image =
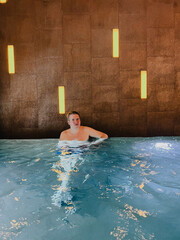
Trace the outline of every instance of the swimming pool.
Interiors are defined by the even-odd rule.
[[[112,138],[95,145],[88,144],[78,148],[72,147],[59,147],[57,139],[32,140],[0,140],[0,239],[37,240],[85,240],[154,239],[179,239],[180,233],[180,137],[158,137],[154,138]]]

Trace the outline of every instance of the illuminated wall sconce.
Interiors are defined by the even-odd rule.
[[[143,70],[141,72],[141,99],[147,99],[147,71]]]
[[[113,58],[118,58],[119,56],[119,29],[113,29],[113,37],[112,35],[113,39]]]
[[[65,90],[64,86],[59,86],[58,89],[59,103],[59,114],[65,114]]]
[[[15,72],[15,68],[14,53],[14,46],[12,45],[8,45],[8,70],[9,74],[14,74]]]
[[[7,2],[7,0],[0,0],[0,3],[3,4]]]

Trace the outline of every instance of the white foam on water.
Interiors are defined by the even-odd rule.
[[[65,147],[71,147],[76,148],[78,147],[89,146],[97,144],[102,142],[106,139],[99,138],[101,139],[98,139],[94,141],[91,142],[87,141],[79,141],[75,140],[71,141],[59,141],[58,144],[58,148]]]
[[[64,203],[68,205],[72,198],[71,192],[69,186],[68,186],[71,173],[74,169],[77,162],[77,161],[82,160],[80,156],[81,155],[79,152],[78,154],[64,155],[60,155],[60,161],[55,164],[53,164],[52,169],[53,169],[58,173],[57,177],[60,182],[60,184],[56,192],[55,193],[52,197],[52,203],[55,205],[60,207],[62,204],[63,203]]]
[[[100,143],[105,139],[98,139],[92,142],[84,141],[59,141],[58,146],[57,146],[59,151],[60,149],[59,155],[60,159],[57,163],[53,164],[52,169],[56,172],[58,173],[57,177],[60,182],[60,184],[56,191],[52,197],[52,204],[56,206],[61,207],[64,202],[67,207],[66,206],[68,214],[76,212],[75,211],[75,207],[73,202],[72,204],[72,200],[73,196],[71,194],[71,189],[69,186],[69,182],[70,176],[73,171],[75,172],[78,171],[78,165],[81,165],[85,160],[83,156],[81,155],[87,150],[89,150],[90,145],[95,145]],[[86,176],[84,182],[90,177]]]
[[[84,181],[82,182],[85,183],[90,176],[88,173],[85,177]]]

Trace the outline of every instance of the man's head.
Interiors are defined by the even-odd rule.
[[[80,118],[80,114],[79,113],[75,111],[70,111],[72,112],[68,112],[67,115],[67,121],[68,121],[70,116],[73,115],[79,115],[79,119]]]
[[[79,113],[75,111],[72,111],[68,113],[67,116],[67,121],[70,127],[72,128],[76,128],[80,127],[81,122],[80,119],[80,114]]]

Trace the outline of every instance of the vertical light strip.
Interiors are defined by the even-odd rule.
[[[141,70],[141,99],[147,99],[147,71],[143,70],[142,72]]]
[[[119,56],[119,29],[113,29],[113,58],[118,58]]]
[[[59,114],[65,114],[65,91],[64,86],[59,86],[58,89],[59,103]]]
[[[3,4],[7,2],[7,0],[0,0],[0,4],[1,3]]]
[[[15,68],[14,53],[14,46],[12,45],[8,45],[8,70],[9,74],[14,74],[15,72]]]

